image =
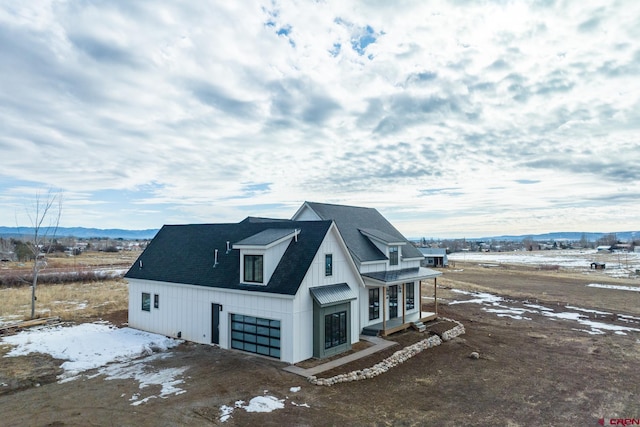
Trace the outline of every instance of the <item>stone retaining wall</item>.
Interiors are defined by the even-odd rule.
[[[404,362],[414,356],[429,348],[440,345],[443,341],[448,341],[460,335],[465,333],[464,326],[459,322],[455,320],[444,318],[440,320],[446,320],[458,324],[455,327],[442,333],[442,339],[436,335],[427,338],[404,348],[396,352],[391,356],[378,363],[370,368],[353,371],[349,373],[337,375],[329,378],[318,378],[314,375],[306,379],[312,384],[322,386],[329,386],[340,383],[362,380],[373,378]]]

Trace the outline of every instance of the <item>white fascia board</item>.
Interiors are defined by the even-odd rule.
[[[309,206],[307,201],[305,201],[299,209],[298,207],[298,209],[292,217],[291,219],[292,221],[296,221],[298,217],[305,209],[306,208],[313,212],[318,218],[320,216]]]
[[[375,240],[387,246],[400,246],[405,245],[408,243],[405,241],[396,241],[388,242],[367,232],[363,230],[358,230],[369,239]]]
[[[387,282],[369,277],[363,277],[365,283],[369,283],[372,286],[379,286],[386,287],[400,284],[405,283],[409,281],[415,281],[426,280],[439,277],[443,273],[428,269],[434,273],[427,276],[423,276],[418,278],[410,278],[393,281]]]
[[[382,266],[386,266],[386,261],[387,263],[388,259],[386,256],[384,260],[362,261],[360,264],[365,265],[370,265],[379,264]]]

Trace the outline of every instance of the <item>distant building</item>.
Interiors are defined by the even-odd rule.
[[[599,252],[610,252],[611,250],[611,246],[609,245],[604,245],[596,247],[596,250]]]
[[[11,251],[1,251],[0,254],[0,260],[3,262],[7,262],[16,261],[17,257],[15,253]]]
[[[448,260],[447,256],[446,249],[436,248],[419,248],[420,252],[424,255],[424,259],[421,263],[423,267],[448,267]]]
[[[625,252],[631,252],[632,250],[632,245],[628,243],[616,243],[610,247],[610,250],[616,252],[616,251]]]

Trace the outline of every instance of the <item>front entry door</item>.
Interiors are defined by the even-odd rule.
[[[211,342],[214,344],[219,344],[220,337],[219,336],[219,330],[220,316],[221,306],[220,304],[212,303],[212,325]]]
[[[393,285],[388,288],[389,296],[389,319],[392,319],[398,317],[398,285]]]

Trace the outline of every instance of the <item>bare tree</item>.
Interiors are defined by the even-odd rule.
[[[60,221],[62,210],[62,193],[58,191],[57,192],[50,189],[44,199],[39,192],[36,195],[34,204],[31,209],[26,210],[33,229],[29,246],[33,254],[31,309],[31,319],[35,318],[35,312],[36,290],[38,276],[41,270],[46,267],[46,257],[53,248],[53,241],[55,238]]]

